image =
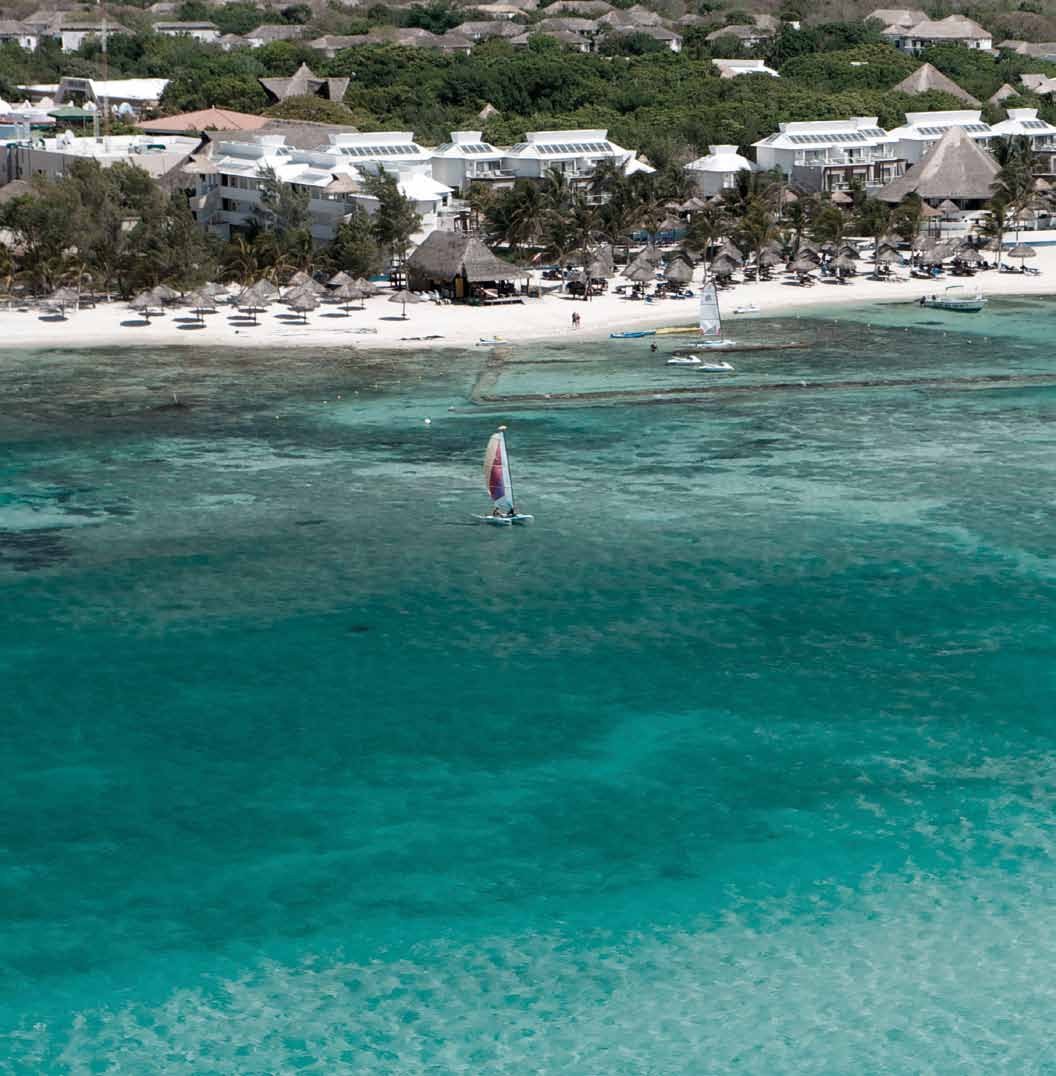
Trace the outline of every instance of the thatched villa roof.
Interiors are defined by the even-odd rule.
[[[917,94],[933,91],[941,91],[953,96],[976,108],[980,107],[980,102],[930,63],[925,63],[919,68],[893,87],[893,92],[901,92],[909,94]]]
[[[407,266],[409,272],[433,281],[450,281],[463,275],[470,283],[505,280],[529,276],[528,272],[499,258],[488,249],[479,237],[463,233],[432,231],[408,259]]]
[[[950,127],[917,165],[879,190],[877,197],[886,202],[897,203],[910,193],[916,193],[924,200],[985,201],[991,197],[993,184],[999,167],[994,158],[978,146],[962,127]]]

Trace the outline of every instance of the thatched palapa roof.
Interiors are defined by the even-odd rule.
[[[910,193],[915,193],[925,200],[951,199],[957,201],[985,201],[991,197],[993,184],[999,167],[994,158],[976,144],[962,127],[950,127],[919,163],[879,191],[877,198],[890,203],[899,203]]]
[[[930,63],[924,64],[892,88],[892,92],[901,92],[909,94],[919,94],[931,91],[940,91],[952,95],[976,108],[981,107],[980,102]]]
[[[462,275],[469,283],[505,280],[529,276],[527,271],[502,260],[492,253],[477,236],[450,232],[432,231],[406,262],[408,271],[430,280],[448,282]]]

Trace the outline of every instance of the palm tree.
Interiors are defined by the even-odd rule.
[[[1002,257],[1004,236],[1009,229],[1011,222],[1011,217],[1007,204],[998,196],[994,196],[987,207],[987,215],[985,221],[978,229],[980,236],[997,242],[997,266],[1000,271]]]
[[[784,188],[784,177],[780,172],[774,171],[751,172],[745,168],[734,175],[733,185],[724,189],[721,196],[730,215],[735,218],[743,217],[753,203],[762,202],[775,212],[779,210],[781,193]]]
[[[855,222],[856,229],[864,235],[872,237],[874,241],[874,261],[879,252],[880,240],[891,231],[893,211],[892,207],[886,203],[876,198],[867,198],[861,203]]]
[[[683,244],[684,248],[689,252],[700,256],[704,262],[706,278],[709,264],[708,253],[729,230],[729,220],[723,208],[717,205],[709,205],[693,214]]]
[[[785,225],[787,236],[783,236],[783,245],[789,248],[793,256],[797,252],[802,236],[809,226],[811,218],[818,208],[816,199],[800,198],[782,208],[781,220]]]
[[[810,225],[810,237],[819,242],[830,242],[837,245],[842,241],[846,227],[846,219],[844,215],[837,207],[830,204],[822,207],[814,217]]]
[[[484,228],[489,241],[507,246],[514,251],[536,239],[543,225],[545,210],[540,185],[528,180],[521,180],[497,199],[484,212]]]
[[[913,243],[919,235],[924,221],[923,209],[924,205],[923,201],[916,192],[910,192],[896,208],[892,215],[892,229],[905,241]]]
[[[776,230],[772,216],[762,200],[751,202],[746,212],[736,227],[735,236],[737,242],[746,255],[751,253],[757,257],[762,250],[775,236]]]
[[[564,211],[568,204],[572,194],[572,187],[565,173],[556,167],[550,167],[546,172],[543,178],[542,191],[542,200],[546,211],[560,213]]]
[[[465,200],[470,212],[470,222],[473,229],[479,231],[481,227],[481,223],[487,211],[496,201],[495,192],[488,184],[479,182],[472,182],[466,193]]]
[[[573,194],[563,221],[572,236],[575,250],[586,255],[595,245],[601,233],[598,207],[591,203],[584,192],[577,190]]]
[[[629,250],[631,232],[641,223],[641,204],[630,184],[621,179],[610,187],[608,198],[597,209],[598,220],[597,226],[600,233],[615,247],[622,244]]]
[[[1016,241],[1019,242],[1019,227],[1024,213],[1036,199],[1031,152],[1029,142],[1025,137],[999,140],[1005,162],[995,178],[992,198],[1002,202],[1009,216],[1009,222],[1016,228]]]
[[[223,251],[222,264],[225,276],[235,279],[243,286],[247,286],[259,277],[260,265],[260,258],[252,240],[243,235],[236,235]]]

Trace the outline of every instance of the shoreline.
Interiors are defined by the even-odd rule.
[[[610,293],[585,301],[552,295],[518,304],[491,307],[441,306],[425,302],[408,306],[406,320],[401,319],[385,293],[366,301],[364,309],[354,308],[347,317],[329,304],[311,313],[307,324],[289,316],[279,305],[258,316],[256,326],[225,308],[206,316],[206,325],[195,324],[187,308],[174,308],[147,324],[123,303],[112,303],[68,313],[64,320],[41,315],[39,310],[0,312],[4,350],[136,347],[335,348],[398,351],[481,347],[481,339],[501,339],[510,345],[603,340],[612,332],[694,325],[697,305],[693,299],[647,303],[625,299]],[[810,289],[788,284],[784,275],[770,282],[742,283],[719,295],[725,319],[731,325],[745,318],[731,312],[738,305],[755,304],[760,310],[751,319],[814,313],[836,306],[911,303],[960,282],[970,290],[978,285],[986,297],[1038,297],[1056,294],[1056,248],[1041,249],[1033,261],[1040,275],[985,272],[973,278],[947,278],[933,282],[911,279],[881,282],[858,276],[846,285],[819,283]],[[571,313],[580,313],[582,328],[572,329]]]

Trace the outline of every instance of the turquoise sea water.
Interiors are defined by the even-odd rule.
[[[975,318],[895,307],[735,327],[743,339],[805,339],[806,351],[740,354],[731,385],[805,381],[806,387],[706,400],[463,412],[485,353],[413,355],[130,351],[0,354],[0,683],[0,1074],[540,1074],[567,1076],[1053,1072],[1056,936],[1053,507],[1056,429],[1056,382],[1056,302],[1000,301]],[[666,387],[707,375],[666,368],[644,340],[517,349],[497,379],[495,393]],[[507,422],[521,504],[538,516],[534,529],[479,528],[482,446],[498,420]],[[1011,384],[821,389],[820,382],[1023,374]]]

